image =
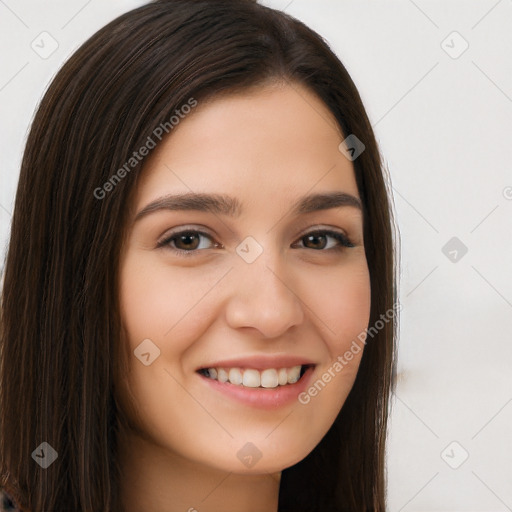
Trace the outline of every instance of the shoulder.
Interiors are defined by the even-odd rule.
[[[14,500],[5,490],[0,488],[0,512],[21,512],[21,509],[18,508]]]

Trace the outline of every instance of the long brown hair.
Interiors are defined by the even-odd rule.
[[[376,140],[357,89],[343,65],[320,36],[293,17],[248,0],[157,0],[120,16],[87,40],[60,70],[47,91],[34,118],[22,162],[5,269],[0,322],[0,482],[26,511],[117,511],[119,474],[116,443],[120,412],[114,399],[113,378],[116,369],[120,328],[118,266],[121,244],[126,231],[127,210],[136,187],[142,164],[137,165],[101,199],[97,192],[174,112],[193,96],[199,103],[220,94],[240,91],[276,80],[304,84],[324,102],[336,118],[345,136],[353,134],[365,144],[365,151],[353,162],[358,189],[364,208],[364,240],[371,281],[371,326],[396,304],[396,267],[390,194]],[[385,444],[390,394],[393,388],[395,342],[397,318],[394,314],[367,343],[353,387],[336,421],[317,447],[302,461],[282,472],[278,512],[385,511]],[[59,454],[57,460],[45,470],[37,464],[31,454],[45,441]]]

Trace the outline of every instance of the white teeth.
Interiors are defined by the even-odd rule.
[[[261,382],[260,372],[256,370],[250,369],[248,369],[244,371],[243,378],[243,386],[255,388],[260,386]]]
[[[265,369],[261,374],[261,386],[265,388],[274,388],[278,386],[278,378],[277,371],[274,369]],[[300,368],[299,366],[299,370],[300,372]]]
[[[295,366],[288,371],[288,383],[290,384],[294,383],[298,381],[300,377],[300,371],[301,367],[299,366]]]
[[[302,365],[298,365],[293,367],[276,369],[272,368],[261,371],[254,369],[241,369],[237,367],[231,368],[209,368],[204,371],[205,376],[223,383],[229,382],[234,385],[242,386],[252,388],[275,388],[279,386],[296,383],[300,378]]]
[[[239,368],[231,368],[229,371],[229,382],[235,385],[241,385],[243,380],[242,375],[242,374]]]

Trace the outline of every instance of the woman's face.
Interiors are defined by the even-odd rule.
[[[199,104],[153,151],[146,163],[136,195],[128,238],[120,259],[120,298],[123,327],[123,347],[128,353],[128,371],[116,381],[116,394],[134,432],[162,448],[162,454],[230,472],[245,473],[278,472],[302,459],[320,442],[339,412],[353,384],[363,351],[350,348],[368,325],[370,309],[370,282],[363,241],[363,218],[352,163],[337,149],[343,137],[327,107],[306,88],[295,84],[261,88]],[[321,194],[339,194],[331,199],[314,196]],[[351,360],[343,355],[351,350]]]

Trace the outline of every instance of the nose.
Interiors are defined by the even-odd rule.
[[[226,307],[226,321],[232,329],[249,328],[257,329],[264,337],[273,338],[281,336],[290,328],[302,324],[304,317],[304,306],[294,289],[295,287],[289,271],[277,262],[276,258],[268,257],[268,251],[264,251],[257,260],[249,264],[241,260],[237,261],[235,268],[231,273],[232,282],[229,300]]]

